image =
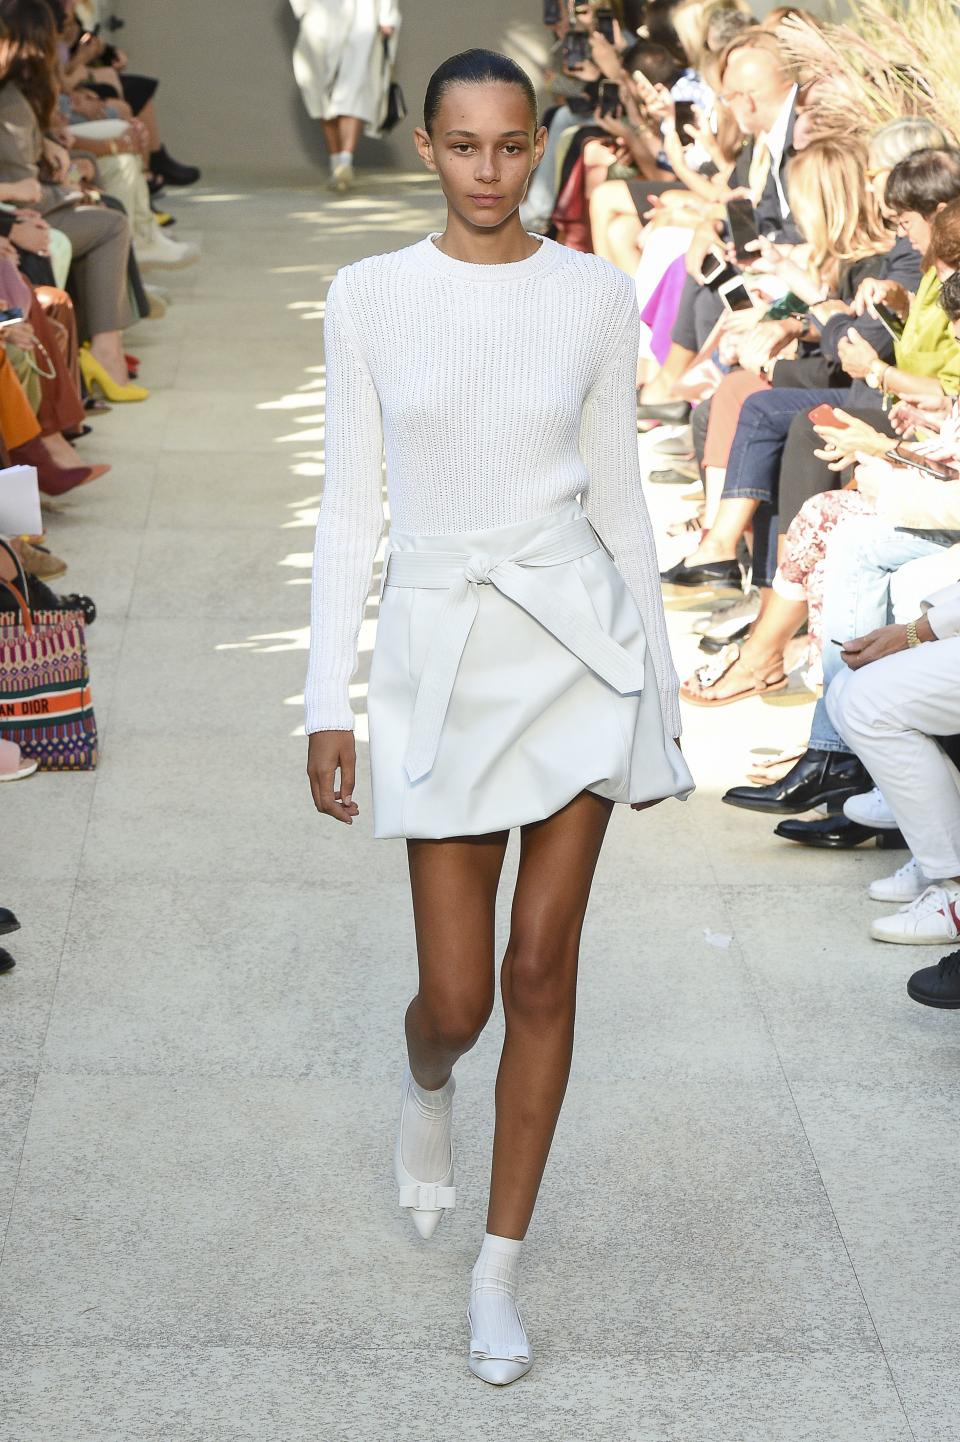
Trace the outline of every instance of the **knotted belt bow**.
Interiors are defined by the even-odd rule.
[[[479,608],[479,585],[490,584],[526,611],[587,666],[622,695],[641,690],[644,682],[644,663],[611,638],[593,617],[572,607],[537,571],[582,557],[599,548],[598,537],[586,517],[581,515],[513,554],[499,559],[465,552],[390,551],[384,585],[431,589],[447,589],[450,593],[427,651],[414,706],[410,738],[403,765],[411,782],[416,782],[432,770],[459,665]]]

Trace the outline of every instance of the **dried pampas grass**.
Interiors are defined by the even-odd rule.
[[[855,15],[849,23],[811,25],[798,15],[785,18],[775,31],[789,60],[803,82],[819,82],[815,102],[821,129],[864,136],[891,121],[909,115],[927,116],[955,139],[960,137],[960,15],[952,0],[858,0]]]

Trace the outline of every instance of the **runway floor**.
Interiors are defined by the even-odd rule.
[[[466,1370],[466,1285],[484,1225],[499,1018],[457,1072],[458,1209],[424,1245],[396,1206],[391,1169],[405,1005],[414,985],[415,955],[403,843],[371,841],[365,780],[353,832],[316,817],[307,791],[301,709],[312,538],[322,481],[324,292],[337,266],[443,227],[433,179],[384,173],[355,194],[206,186],[176,199],[179,235],[202,239],[203,264],[168,279],[175,300],[165,321],[130,333],[152,399],[97,421],[96,452],[114,471],[55,507],[49,542],[71,562],[62,588],[90,591],[101,609],[89,638],[103,758],[95,774],[37,776],[0,794],[4,860],[0,901],[19,913],[15,971],[0,978],[0,1435],[12,1442],[836,1442],[954,1442],[960,1431],[960,1381],[954,1343],[960,1296],[949,1221],[960,1185],[956,1116],[960,1020],[909,1003],[905,976],[941,953],[872,943],[866,883],[904,861],[904,854],[803,852],[771,837],[772,822],[720,805],[722,790],[742,779],[749,750],[805,736],[810,700],[686,713],[685,746],[700,788],[643,816],[616,808],[586,925],[574,1073],[525,1254],[521,1302],[538,1360],[528,1377],[501,1393]],[[689,615],[672,614],[681,670],[692,669]],[[677,496],[654,495],[661,517]]]

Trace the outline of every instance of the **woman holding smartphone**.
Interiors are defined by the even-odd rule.
[[[406,839],[419,961],[419,988],[406,1012],[407,1054],[394,1164],[400,1203],[425,1239],[456,1201],[451,1126],[455,1062],[476,1043],[490,1015],[495,995],[494,911],[510,828],[520,827],[520,862],[500,983],[507,1028],[496,1087],[496,1121],[486,1230],[469,1289],[470,1369],[489,1383],[508,1384],[529,1370],[533,1354],[516,1303],[520,1257],[565,1090],[571,1061],[579,940],[594,870],[614,802],[638,809],[694,787],[678,746],[679,706],[637,456],[634,381],[639,324],[631,280],[607,262],[523,231],[517,212],[546,141],[530,79],[514,61],[493,51],[469,50],[446,60],[429,79],[416,146],[448,202],[446,227],[400,249],[340,267],[327,293],[325,489],[316,535],[306,710],[309,779],[317,810],[349,826],[357,819],[354,720],[348,696],[369,582],[383,524],[381,468],[385,443],[391,522],[368,695],[374,836]]]

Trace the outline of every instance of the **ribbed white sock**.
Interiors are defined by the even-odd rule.
[[[451,1161],[451,1141],[452,1101],[455,1090],[455,1081],[452,1075],[442,1088],[433,1091],[422,1088],[410,1074],[408,1080],[408,1091],[403,1114],[402,1157],[403,1164],[409,1174],[422,1182],[439,1181],[447,1175]]]
[[[519,1269],[522,1241],[487,1233],[472,1272],[470,1302],[474,1336],[485,1345],[492,1356],[509,1357],[527,1354],[528,1344],[517,1308],[516,1299],[519,1282]]]
[[[352,152],[338,152],[331,153],[329,159],[331,172],[340,164],[343,163],[352,162]]]

